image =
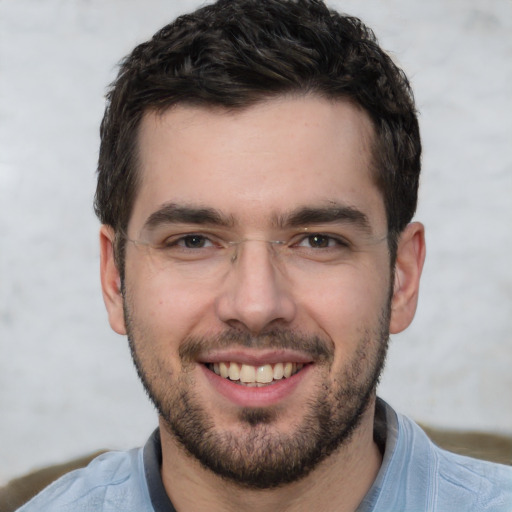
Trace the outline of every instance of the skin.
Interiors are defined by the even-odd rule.
[[[148,227],[148,219],[168,204],[214,209],[230,220],[229,234],[244,242],[236,250],[236,259],[217,272],[199,279],[168,264],[145,244],[127,243],[124,297],[113,253],[113,231],[105,225],[100,232],[102,288],[111,326],[117,333],[126,334],[125,309],[129,312],[131,333],[140,359],[155,387],[190,389],[217,432],[226,432],[243,441],[250,431],[239,415],[243,406],[270,410],[274,413],[265,433],[294,436],[311,402],[318,401],[322,387],[331,388],[357,364],[365,370],[379,350],[379,323],[389,306],[389,333],[405,330],[414,317],[425,250],[423,225],[411,223],[400,236],[395,271],[391,278],[389,252],[384,239],[387,229],[383,199],[371,176],[369,147],[374,130],[366,114],[346,101],[330,101],[314,96],[276,98],[238,112],[178,105],[162,114],[148,112],[142,121],[139,137],[141,182],[128,227],[128,238],[139,241],[153,241],[160,231]],[[353,435],[301,480],[274,489],[260,490],[242,488],[219,477],[186,452],[160,418],[163,455],[162,475],[165,487],[178,511],[245,510],[249,511],[354,510],[372,485],[381,463],[381,455],[373,441],[373,413],[375,397],[373,393]],[[325,364],[309,355],[286,353],[286,357],[305,357],[311,363],[295,385],[276,398],[238,390],[236,401],[230,390],[224,395],[207,375],[201,363],[216,356],[258,362],[280,355],[271,347],[206,347],[185,366],[178,352],[189,337],[211,339],[229,329],[257,337],[277,328],[319,337],[332,349],[332,358]],[[361,243],[328,263],[309,260],[291,267],[282,264],[263,240],[289,240],[306,232],[347,233]],[[337,222],[314,222],[299,226],[276,222],[303,208],[326,208],[335,204],[349,207],[365,215],[365,225]],[[189,232],[198,232],[198,226],[187,225]]]

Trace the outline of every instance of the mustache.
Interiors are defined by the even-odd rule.
[[[200,355],[209,350],[224,349],[236,347],[241,347],[257,349],[287,349],[300,351],[310,356],[314,361],[321,362],[333,361],[334,353],[334,345],[331,340],[327,340],[315,335],[307,335],[289,330],[277,329],[257,335],[253,335],[249,332],[234,330],[225,331],[215,335],[209,336],[189,337],[184,340],[179,349],[179,356],[182,363],[187,364],[195,361]]]

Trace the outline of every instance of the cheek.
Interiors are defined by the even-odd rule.
[[[176,340],[181,340],[192,333],[208,316],[208,311],[212,310],[213,299],[212,292],[202,283],[192,280],[184,280],[180,278],[175,278],[168,272],[157,271],[152,265],[134,261],[126,271],[126,292],[130,307],[133,326],[151,333],[152,338],[163,343]]]
[[[310,282],[308,286],[303,287],[298,295],[301,307],[321,331],[325,332],[335,343],[339,340],[343,340],[343,346],[349,347],[357,343],[361,333],[375,330],[380,320],[383,309],[387,306],[389,290],[389,279],[387,270],[362,272],[361,269],[344,269],[337,274],[333,274],[330,279],[319,282]]]

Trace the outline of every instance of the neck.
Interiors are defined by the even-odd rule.
[[[305,477],[299,481],[272,490],[250,490],[229,482],[201,466],[199,462],[187,453],[183,449],[161,423],[160,428],[163,454],[162,475],[164,486],[175,508],[181,512],[233,512],[241,510],[248,512],[298,512],[313,510],[344,512],[355,511],[375,480],[382,461],[381,454],[373,439],[374,402],[368,408],[359,426],[349,440]]]

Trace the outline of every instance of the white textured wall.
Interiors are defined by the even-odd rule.
[[[124,448],[143,443],[157,421],[131,366],[125,339],[110,333],[101,301],[98,274],[97,222],[92,213],[99,122],[102,114],[105,85],[114,77],[115,63],[134,46],[176,15],[199,4],[194,0],[1,0],[0,15],[0,482],[38,465],[57,461],[104,447]],[[424,422],[442,426],[512,432],[512,150],[512,2],[508,0],[349,0],[330,4],[366,20],[412,78],[421,115],[425,155],[418,219],[427,225],[428,254],[416,323],[406,332],[394,338],[381,394],[399,409]]]

